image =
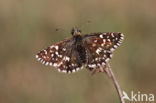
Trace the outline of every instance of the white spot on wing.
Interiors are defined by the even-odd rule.
[[[110,51],[112,52],[116,49],[113,48],[111,48]]]
[[[117,43],[118,46],[121,46],[119,45],[121,44]]]
[[[61,49],[64,51],[66,51],[66,48]]]
[[[96,66],[96,64],[93,64],[92,67],[95,68]]]
[[[121,33],[120,35],[123,37],[125,36]]]
[[[55,47],[53,46],[53,45],[49,47],[51,48]]]
[[[72,63],[72,66],[74,66],[76,65]]]
[[[98,54],[102,51],[102,48],[98,48],[96,51],[97,55]]]
[[[106,40],[110,42],[112,40],[108,39]]]
[[[52,66],[52,62],[50,62],[49,65]]]
[[[72,71],[68,71],[68,74],[72,73],[70,72]]]
[[[123,40],[124,38],[125,37],[121,37],[119,38]]]
[[[119,46],[115,45],[114,44],[114,48],[117,48]]]
[[[100,38],[103,38],[103,35],[101,33]]]
[[[122,41],[121,39],[120,41],[117,42],[121,44],[122,42]]]
[[[44,64],[46,62],[44,61],[41,63]]]
[[[49,63],[50,62],[46,62],[45,66],[46,64],[46,67]]]
[[[94,40],[94,42],[97,42],[97,40]]]
[[[74,68],[72,71],[73,73],[76,72]]]
[[[98,61],[98,58],[95,58],[96,61]]]
[[[103,61],[102,63],[103,67],[105,64]]]
[[[53,55],[55,54],[51,54],[51,57],[55,56]]]
[[[109,58],[108,58],[104,61],[108,62],[109,60]]]
[[[96,64],[92,64],[88,65],[90,68],[95,68],[96,66]]]
[[[103,39],[103,43],[107,42],[105,41],[107,40]]]
[[[66,70],[62,70],[63,73],[67,73],[67,71]]]
[[[101,66],[99,62],[97,65],[100,66]]]
[[[39,61],[42,59],[40,58],[36,59]]]
[[[59,55],[58,52],[55,52],[56,55]]]
[[[114,33],[111,33],[111,36],[114,37]]]
[[[62,55],[57,55],[61,58],[62,58]]]
[[[104,43],[102,43],[101,46],[104,46]]]
[[[58,73],[59,72],[62,70],[58,69]]]
[[[66,56],[65,59],[65,60],[69,61],[70,59],[70,58]]]
[[[34,57],[38,58],[40,56],[37,55]]]
[[[49,52],[52,53],[52,52],[51,48]]]
[[[55,46],[55,47],[57,51],[59,47],[57,46]]]
[[[54,63],[53,66],[56,67],[57,65],[57,63]]]
[[[81,68],[76,68],[76,72],[77,71]]]
[[[45,54],[47,54],[47,52],[48,51],[44,50]]]

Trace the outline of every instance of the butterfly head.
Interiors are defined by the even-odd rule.
[[[73,27],[71,31],[71,33],[73,36],[80,35],[81,35],[81,30],[75,27]]]

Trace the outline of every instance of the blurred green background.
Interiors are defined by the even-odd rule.
[[[156,0],[106,0],[57,0],[1,0],[0,3],[0,103],[120,103],[118,95],[110,78],[109,79],[105,73],[101,73],[91,76],[91,73],[85,69],[73,74],[67,75],[69,74],[58,73],[57,70],[51,67],[47,67],[36,61],[35,54],[40,50],[57,42],[67,37],[71,37],[70,31],[73,26],[82,27],[82,33],[101,32],[121,32],[125,34],[125,39],[121,46],[114,52],[113,58],[111,61],[111,66],[117,78],[122,89],[128,93],[129,95],[132,90],[136,92],[147,93],[147,94],[152,93],[156,95],[156,18]],[[88,20],[92,21],[89,25],[85,25]],[[55,28],[61,28],[56,33]]]

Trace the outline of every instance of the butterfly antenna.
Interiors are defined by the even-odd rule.
[[[65,33],[65,29],[59,28],[55,28],[54,32],[55,31],[57,32],[60,31],[64,31]]]
[[[87,25],[91,23],[91,21],[89,19],[85,24],[80,26],[80,29],[82,29]]]

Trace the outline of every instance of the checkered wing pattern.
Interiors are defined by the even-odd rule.
[[[81,64],[77,62],[77,58],[75,57],[79,57],[76,55],[78,55],[74,48],[72,48],[73,44],[73,42],[71,38],[69,39],[67,39],[49,47],[46,49],[42,50],[38,53],[37,53],[36,57],[38,60],[39,61],[43,64],[48,65],[55,67],[56,67],[59,72],[69,73],[77,71],[82,68],[82,64]]]
[[[84,44],[87,49],[86,50],[87,54],[88,54],[87,56],[88,60],[86,64],[86,68],[89,68],[87,69],[92,70],[96,68],[100,68],[101,66],[105,67],[106,63],[112,58],[112,52],[122,43],[123,39],[124,39],[123,34],[119,33],[112,33],[114,32],[110,33],[109,32],[105,33],[95,33],[84,35]]]

